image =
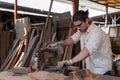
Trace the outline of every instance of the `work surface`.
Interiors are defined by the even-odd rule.
[[[52,73],[44,71],[40,71],[27,74],[22,75],[18,75],[16,76],[11,72],[6,71],[2,72],[0,72],[0,80],[120,80],[120,77],[109,76],[103,75],[94,74],[92,73],[88,70],[79,70],[81,71],[77,71],[71,72],[69,76],[65,76],[62,74]]]
[[[6,72],[1,72],[0,75],[0,80],[66,80],[64,79],[68,77],[61,74],[51,73],[43,71],[36,72],[30,73],[26,75],[12,76],[15,75],[11,72],[10,72],[4,71]]]

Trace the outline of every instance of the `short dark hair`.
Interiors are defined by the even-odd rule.
[[[89,14],[88,10],[84,11],[82,10],[80,10],[76,12],[73,16],[73,21],[78,21],[79,20],[85,22],[86,20],[87,17],[88,19],[88,14]]]

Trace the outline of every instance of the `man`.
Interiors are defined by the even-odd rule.
[[[80,39],[81,45],[81,51],[73,58],[69,60],[63,61],[58,62],[58,66],[56,67],[61,68],[62,68],[64,64],[72,65],[72,64],[80,61],[84,59],[86,59],[86,68],[90,70],[92,72],[98,74],[105,74],[109,73],[112,69],[112,55],[111,46],[109,38],[107,34],[104,34],[106,33],[99,28],[101,27],[96,26],[93,22],[89,20],[88,13],[89,15],[88,11],[84,11],[80,10],[76,12],[73,16],[73,23],[75,28],[77,28],[77,32],[72,35],[72,36],[67,39],[60,42],[61,44],[66,46],[71,45],[77,43]]]

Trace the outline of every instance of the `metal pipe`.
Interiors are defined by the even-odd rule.
[[[18,18],[17,9],[17,0],[15,0],[14,3],[14,24],[16,24],[16,19]]]

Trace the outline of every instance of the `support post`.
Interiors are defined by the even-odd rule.
[[[72,15],[79,9],[79,0],[72,0],[72,12],[73,10]]]
[[[14,24],[16,24],[16,19],[18,18],[17,9],[17,0],[15,0],[14,3]]]
[[[108,6],[106,4],[106,11],[105,22],[105,26],[107,29],[108,25]]]

